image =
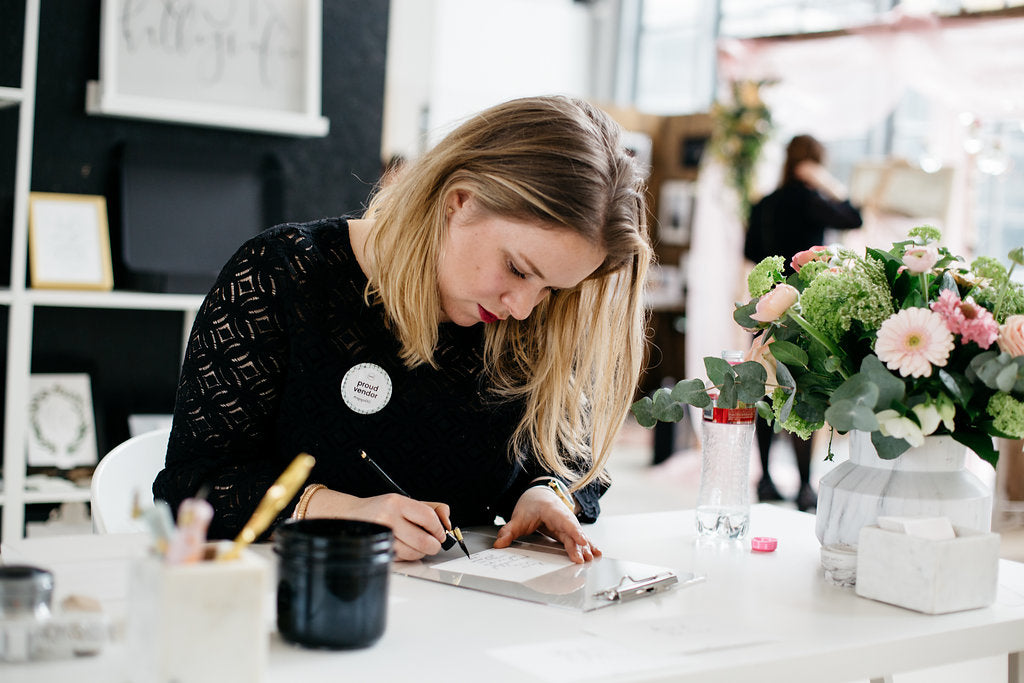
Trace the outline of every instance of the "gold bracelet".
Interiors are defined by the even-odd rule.
[[[322,484],[311,484],[305,488],[296,505],[292,515],[292,519],[300,520],[305,518],[306,512],[310,501],[313,495],[320,490],[328,487]]]
[[[531,483],[531,487],[536,486],[544,486],[552,490],[574,515],[576,506],[571,496],[567,491],[561,481],[553,477],[541,477],[536,479]],[[541,481],[546,479],[546,482]]]

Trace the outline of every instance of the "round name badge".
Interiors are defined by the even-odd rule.
[[[362,414],[373,414],[384,408],[389,401],[392,393],[392,382],[386,371],[381,367],[372,363],[361,363],[350,368],[343,378],[340,389],[343,400],[348,407],[355,412]]]

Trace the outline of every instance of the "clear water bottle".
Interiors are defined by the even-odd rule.
[[[696,528],[701,536],[728,539],[741,539],[749,529],[750,503],[750,483],[749,479],[750,453],[757,409],[741,404],[731,410],[713,405],[704,411],[703,424],[701,480],[696,509]],[[722,357],[734,364],[741,361],[743,355],[738,352],[723,352]]]

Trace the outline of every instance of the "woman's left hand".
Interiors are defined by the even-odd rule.
[[[516,539],[538,530],[563,544],[570,559],[576,563],[588,562],[603,553],[587,538],[575,516],[555,493],[546,487],[534,486],[526,490],[520,497],[509,520],[499,531],[494,544],[495,549],[507,547]]]

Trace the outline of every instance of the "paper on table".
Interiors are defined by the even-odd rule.
[[[462,557],[446,562],[433,565],[435,569],[521,583],[573,564],[566,556],[515,548],[492,549],[474,552],[470,558]]]
[[[620,674],[627,674],[669,667],[680,663],[682,658],[648,653],[636,650],[611,640],[589,636],[555,641],[537,642],[488,650],[487,654],[541,679],[555,683],[565,683],[607,678]]]
[[[625,621],[619,620],[591,624],[585,627],[585,631],[593,635],[651,652],[678,654],[692,654],[716,650],[750,646],[778,641],[777,637],[766,629],[740,625],[711,614],[690,613],[683,617]]]

